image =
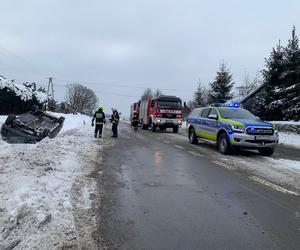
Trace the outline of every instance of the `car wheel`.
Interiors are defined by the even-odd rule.
[[[61,125],[64,121],[66,119],[64,118],[66,117],[60,117],[58,121]]]
[[[260,149],[258,150],[261,155],[266,156],[270,156],[274,153],[274,149],[272,148],[262,148],[264,149]]]
[[[36,113],[39,109],[40,108],[36,105],[33,105],[30,109],[31,112]]]
[[[8,126],[12,124],[14,119],[17,117],[14,115],[9,115],[5,121],[5,125],[9,125]]]
[[[156,132],[156,128],[157,128],[155,124],[152,123],[152,132]]]
[[[179,126],[178,128],[178,126],[174,126],[176,127],[173,127],[173,133],[178,133]]]
[[[189,142],[192,144],[197,144],[198,142],[198,141],[194,128],[192,128],[189,130],[188,139],[189,137]]]
[[[223,134],[219,135],[217,142],[218,150],[223,154],[228,154],[232,152],[232,148],[230,143],[227,137],[227,134],[225,133],[221,133]]]
[[[44,138],[48,136],[50,132],[50,129],[47,128],[43,130],[41,137]]]

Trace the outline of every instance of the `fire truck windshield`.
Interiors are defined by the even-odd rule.
[[[158,100],[158,108],[181,108],[181,101],[179,100]]]

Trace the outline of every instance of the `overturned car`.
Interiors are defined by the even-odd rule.
[[[10,143],[35,143],[40,141],[46,137],[53,138],[59,133],[63,125],[65,118],[63,117],[58,118],[42,111],[38,109],[35,105],[30,111],[19,116],[9,115],[4,123],[1,128],[1,133],[2,139]]]

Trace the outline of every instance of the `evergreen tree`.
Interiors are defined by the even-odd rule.
[[[196,90],[194,94],[193,105],[198,107],[202,107],[208,105],[209,101],[208,91],[201,83],[199,79],[197,90],[196,88]]]
[[[289,39],[288,44],[284,51],[284,69],[285,73],[282,80],[284,84],[284,88],[282,89],[282,93],[283,97],[282,100],[284,104],[284,119],[295,119],[299,120],[300,112],[300,56],[299,41],[296,35],[296,30],[294,26],[292,32],[292,37]]]
[[[284,103],[282,99],[283,99],[283,91],[284,87],[282,79],[284,72],[284,61],[283,57],[284,53],[284,50],[279,41],[279,43],[272,51],[269,58],[265,59],[266,63],[265,67],[267,68],[262,71],[265,87],[265,106],[266,104],[265,111],[266,111],[265,118],[269,120],[282,120],[283,116],[282,112]]]
[[[232,98],[233,96],[231,92],[231,91],[233,87],[234,83],[232,79],[232,75],[229,70],[227,68],[225,63],[221,63],[220,67],[219,71],[218,71],[214,81],[210,84],[211,86],[210,100],[211,102],[220,101],[225,101]]]

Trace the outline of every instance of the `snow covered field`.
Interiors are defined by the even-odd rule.
[[[279,143],[291,146],[300,147],[300,134],[293,133],[289,133],[279,132]]]
[[[92,221],[96,219],[92,214],[92,209],[98,205],[93,203],[96,196],[96,182],[90,175],[97,170],[90,168],[101,162],[101,154],[103,147],[99,141],[93,139],[93,130],[90,125],[91,118],[83,115],[62,115],[66,117],[64,126],[59,135],[53,139],[45,139],[35,145],[23,144],[8,144],[0,139],[0,249],[9,249],[16,245],[18,249],[65,249],[77,246],[87,249],[94,249],[94,240],[91,235],[97,230],[93,226],[97,224]],[[80,221],[82,220],[89,222],[84,229]],[[7,117],[0,116],[0,127]],[[77,242],[78,232],[81,232],[80,238],[85,242]]]

